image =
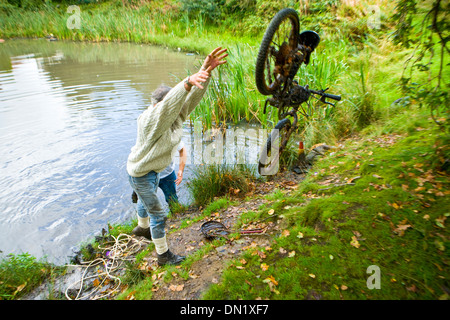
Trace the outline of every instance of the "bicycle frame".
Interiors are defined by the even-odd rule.
[[[273,167],[268,151],[272,148],[272,136],[278,137],[278,130],[283,130],[278,150],[278,154],[282,153],[286,146],[290,137],[298,127],[298,112],[308,118],[310,110],[305,110],[302,104],[309,101],[311,95],[318,95],[321,102],[335,106],[324,99],[328,98],[340,101],[340,96],[324,93],[329,89],[311,90],[308,85],[301,86],[294,79],[302,64],[309,64],[312,53],[321,41],[319,35],[313,31],[304,31],[299,34],[299,22],[298,15],[295,10],[287,8],[279,11],[269,25],[263,38],[255,67],[255,78],[258,90],[263,94],[271,96],[266,99],[263,112],[266,113],[268,104],[278,109],[278,122],[263,149],[265,153],[260,155],[258,170]],[[290,32],[281,37],[282,41],[273,41],[275,34],[278,38],[278,30],[287,21],[290,25]],[[299,167],[304,159],[299,156]],[[290,115],[294,120],[287,119]]]

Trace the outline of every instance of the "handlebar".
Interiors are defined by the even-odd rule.
[[[329,94],[325,93],[324,90],[317,91],[315,90],[310,90],[311,93],[320,95],[320,96],[328,98],[339,101],[341,100],[341,96],[337,95]]]

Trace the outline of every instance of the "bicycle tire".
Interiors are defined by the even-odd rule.
[[[278,168],[279,156],[283,151],[285,146],[279,144],[275,155],[271,154],[272,145],[272,141],[278,140],[281,135],[282,137],[282,131],[288,132],[284,130],[291,126],[291,121],[287,118],[280,120],[271,132],[266,141],[261,151],[258,162],[258,173],[261,175],[273,175],[278,172]],[[286,141],[289,137],[286,137]],[[274,157],[271,159],[269,158]]]
[[[264,95],[271,95],[279,89],[279,85],[271,85],[270,80],[276,82],[276,79],[272,79],[272,75],[266,75],[265,72],[267,61],[269,57],[269,51],[275,34],[283,22],[289,19],[291,24],[291,33],[289,37],[289,49],[292,50],[297,48],[299,39],[299,31],[300,27],[298,14],[296,10],[287,8],[281,10],[274,16],[266,30],[261,43],[257,58],[255,69],[255,80],[258,91]]]

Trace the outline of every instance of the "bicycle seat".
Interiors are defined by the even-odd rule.
[[[313,51],[318,45],[320,41],[320,37],[316,32],[308,30],[301,32],[299,36],[300,40],[300,43],[303,45],[309,46],[312,50],[310,51]]]

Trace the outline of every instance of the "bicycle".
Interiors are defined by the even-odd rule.
[[[308,118],[308,110],[300,106],[309,100],[312,95],[318,95],[321,102],[335,106],[324,99],[329,98],[339,101],[342,97],[324,92],[329,89],[315,90],[309,89],[309,85],[301,86],[294,78],[302,64],[309,65],[311,58],[311,54],[316,48],[320,41],[320,37],[316,32],[308,30],[300,33],[299,15],[295,9],[286,8],[279,11],[270,22],[264,34],[258,53],[255,69],[255,78],[257,89],[261,94],[273,96],[266,99],[263,112],[266,113],[267,106],[270,105],[278,109],[278,122],[269,136],[260,154],[258,168],[259,175],[274,175],[278,170],[278,164],[279,156],[284,150],[292,133],[298,128],[298,112]],[[281,142],[278,140],[281,134]]]

